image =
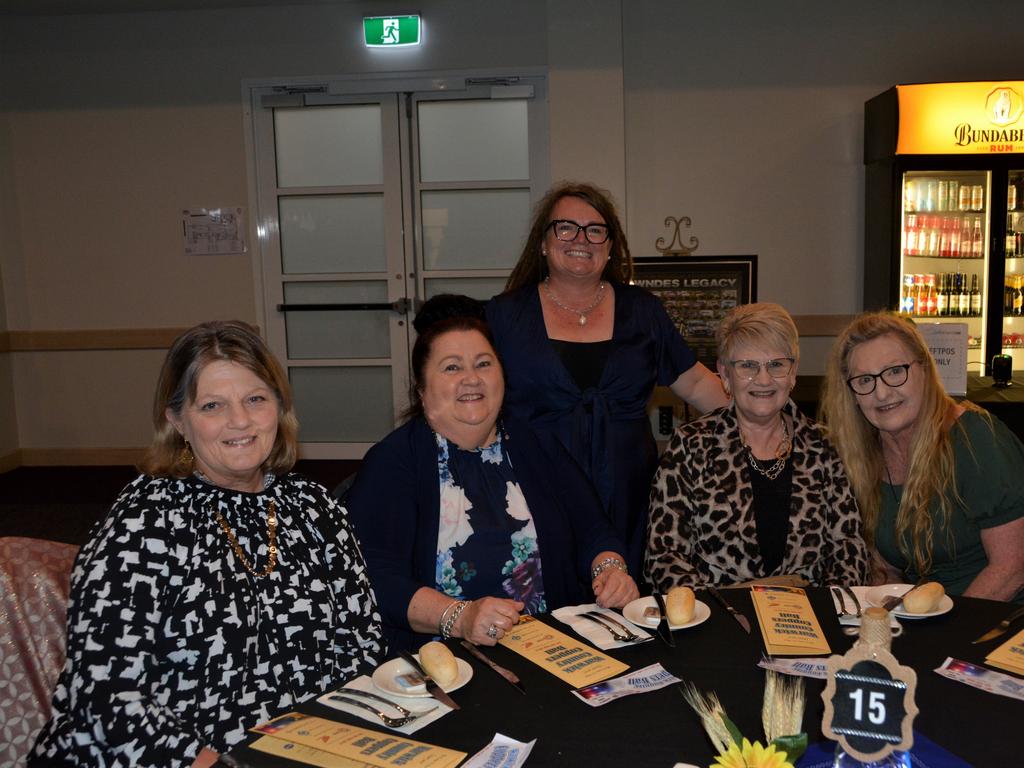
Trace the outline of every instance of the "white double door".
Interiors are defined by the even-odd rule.
[[[296,399],[304,458],[357,458],[395,426],[408,401],[409,353],[415,335],[410,322],[421,300],[442,292],[465,293],[485,300],[501,290],[525,240],[531,208],[547,186],[547,125],[545,80],[540,76],[471,79],[451,75],[414,79],[251,85],[250,127],[265,330],[272,349],[287,368]]]

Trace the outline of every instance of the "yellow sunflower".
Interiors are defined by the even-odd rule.
[[[794,768],[793,764],[787,761],[787,754],[783,751],[777,751],[774,745],[764,747],[758,742],[750,743],[745,737],[742,741],[742,746],[738,746],[735,742],[731,743],[727,751],[717,756],[714,764],[709,768]]]

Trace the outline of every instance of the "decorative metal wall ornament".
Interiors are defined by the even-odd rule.
[[[656,240],[655,247],[663,256],[688,256],[699,247],[699,240],[691,235],[689,239],[689,247],[683,245],[679,226],[691,227],[692,221],[687,215],[677,219],[669,215],[663,222],[666,227],[673,226],[674,228],[671,240],[666,248],[664,237],[660,237]]]

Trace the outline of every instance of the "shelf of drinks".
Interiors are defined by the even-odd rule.
[[[950,256],[910,254],[904,253],[904,258],[925,260],[958,261],[985,261],[986,256]],[[1018,258],[1016,257],[1006,257],[1009,258]]]
[[[983,314],[955,315],[923,314],[909,313],[900,313],[916,320],[928,320],[941,321],[945,320],[952,321],[960,321],[983,318]]]

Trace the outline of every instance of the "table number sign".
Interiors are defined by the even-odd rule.
[[[519,654],[568,683],[575,689],[612,677],[628,670],[629,666],[602,654],[596,649],[530,616],[523,616],[517,625],[502,637],[500,644]]]
[[[831,656],[827,662],[828,674],[826,687],[822,695],[825,707],[821,731],[825,736],[838,742],[847,754],[866,763],[883,760],[895,751],[908,751],[913,744],[912,723],[918,711],[914,700],[917,678],[913,669],[899,664],[892,654],[877,645],[858,644],[843,656]]]

